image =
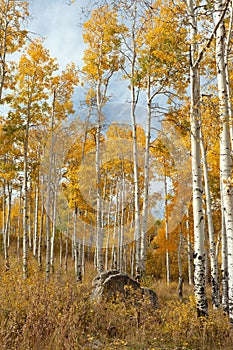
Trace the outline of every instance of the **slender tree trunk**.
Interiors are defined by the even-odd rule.
[[[127,270],[128,264],[128,247],[126,244],[124,247],[124,270],[123,270],[126,274],[127,272],[128,268]]]
[[[48,169],[47,191],[46,208],[46,280],[48,281],[50,277],[50,273],[51,245],[51,222],[50,218],[51,200],[51,194],[52,172],[53,168],[54,146],[54,138],[55,116],[55,106],[56,96],[56,92],[54,89],[53,101],[53,105],[51,118],[50,143],[50,149]]]
[[[73,244],[74,254],[75,272],[76,282],[81,282],[81,269],[80,260],[80,256],[78,248],[77,233],[77,225],[78,215],[78,211],[77,206],[74,211],[74,221],[73,238]]]
[[[2,13],[1,16],[1,21],[3,24],[5,21],[5,26],[3,32],[3,34],[1,40],[1,54],[0,77],[0,104],[2,101],[3,92],[5,81],[5,80],[7,73],[7,66],[6,62],[7,58],[7,51],[8,43],[7,45],[8,39],[10,22],[7,15],[8,11],[6,11],[4,21],[2,22]],[[9,7],[9,3],[8,1],[8,5]]]
[[[9,182],[7,185],[8,197],[8,210],[6,226],[6,233],[5,235],[7,239],[7,249],[9,250],[10,245],[11,227],[11,220],[12,202],[12,186]]]
[[[6,221],[5,225],[5,230],[3,235],[4,243],[4,254],[5,264],[7,271],[9,268],[9,255],[8,251],[9,249],[9,244],[10,226],[11,214],[12,204],[11,206],[12,198],[12,188],[10,183],[8,181],[7,185],[8,199],[8,207]],[[6,208],[5,209],[6,211]]]
[[[7,251],[6,242],[5,232],[6,222],[6,181],[7,180],[3,179],[3,183],[2,188],[3,192],[2,201],[3,201],[2,208],[2,229],[3,239],[3,243],[4,259],[7,254],[6,249]]]
[[[78,272],[79,270],[78,278],[78,282],[82,282],[82,276],[83,278],[82,273],[82,245],[81,241],[79,241],[78,246]]]
[[[32,181],[30,181],[30,187],[29,194],[30,192],[29,203],[29,213],[28,230],[28,245],[30,250],[31,250],[33,245],[32,244],[32,236],[33,238],[32,229],[32,217],[33,213],[32,206],[33,208],[32,201],[32,191],[33,193],[32,186]]]
[[[41,207],[40,224],[40,228],[38,240],[38,250],[37,254],[38,260],[38,265],[41,269],[42,265],[42,240],[44,224],[44,218],[45,210],[44,206],[45,206],[44,194],[42,192],[41,197]],[[43,179],[42,182],[43,184]]]
[[[117,231],[118,235],[117,252],[117,269],[118,271],[122,271],[121,268],[122,268],[121,263],[121,257],[120,259],[121,250],[120,246],[121,242],[121,209],[120,211],[121,203],[121,194],[122,194],[118,188],[117,203],[118,203],[117,208]]]
[[[222,242],[221,248],[222,261],[221,266],[222,286],[222,307],[224,311],[228,313],[229,309],[228,300],[228,258],[227,245],[226,228],[224,214],[223,209],[222,211],[222,226],[221,230]]]
[[[146,136],[145,154],[144,159],[144,184],[143,199],[142,220],[141,243],[141,265],[142,275],[144,275],[146,271],[146,236],[147,231],[148,209],[148,200],[149,182],[149,178],[150,154],[149,150],[150,150],[151,127],[151,98],[150,94],[151,88],[151,81],[150,77],[148,77],[147,98],[147,113]]]
[[[165,173],[164,178],[164,195],[165,197],[164,201],[165,217],[165,230],[166,248],[166,278],[167,284],[169,287],[170,283],[170,255],[168,247],[169,241],[169,227],[168,208],[168,199],[167,201],[168,196],[167,181],[167,177]],[[165,170],[166,172],[166,169]]]
[[[209,251],[211,271],[211,276],[212,296],[212,300],[213,308],[216,309],[219,307],[220,303],[219,283],[218,268],[216,253],[215,240],[215,236],[213,220],[212,211],[212,203],[209,185],[208,167],[207,162],[206,155],[206,151],[204,145],[203,137],[201,134],[201,147],[203,167],[204,179],[205,186],[206,204],[206,210],[208,226],[209,242],[210,247]]]
[[[130,250],[130,262],[131,276],[134,276],[135,258],[135,246],[132,246]]]
[[[62,235],[63,235],[62,231],[60,231],[59,240],[59,244],[60,242],[59,247],[60,247],[59,252],[59,261],[60,269],[62,269],[63,259],[63,244]]]
[[[97,91],[96,95],[97,99],[97,117],[96,140],[96,165],[97,199],[97,206],[96,210],[97,214],[96,221],[97,222],[96,227],[96,241],[97,263],[97,267],[98,273],[100,273],[104,270],[103,261],[103,243],[102,222],[101,221],[102,215],[101,216],[102,208],[101,184],[100,179],[101,181],[100,166],[100,145],[101,129],[102,107],[101,101],[100,82],[99,82],[97,86]]]
[[[228,99],[228,106],[229,122],[231,145],[232,151],[233,149],[233,117],[232,108],[231,93],[231,89],[230,78],[228,62],[229,58],[229,55],[231,51],[231,39],[232,35],[233,17],[233,4],[231,0],[229,3],[230,19],[228,29],[228,34],[226,39],[225,52],[225,58],[224,58],[226,63],[225,67],[226,73],[226,83]]]
[[[24,278],[28,278],[28,151],[29,129],[29,117],[28,115],[25,133],[23,156],[24,162],[24,168],[23,187],[23,272]]]
[[[96,270],[97,268],[97,249],[95,245],[94,256],[94,266]]]
[[[69,246],[69,227],[67,227],[67,231],[65,237],[65,256],[64,267],[65,273],[67,273],[68,263]],[[68,224],[69,226],[69,223]]]
[[[136,280],[140,280],[141,276],[141,267],[140,269],[141,261],[141,256],[140,251],[141,245],[140,222],[140,196],[139,187],[138,164],[138,155],[137,134],[136,113],[136,104],[135,87],[132,83],[131,90],[131,115],[132,125],[133,147],[133,158],[134,180],[134,191],[135,219],[135,232],[134,230],[136,248],[135,255],[135,276]]]
[[[182,263],[182,258],[181,258],[183,243],[183,239],[182,224],[180,224],[180,235],[179,239],[178,254],[178,268],[179,272],[178,283],[178,294],[180,302],[184,301],[183,300],[183,280]]]
[[[20,259],[20,244],[21,228],[21,221],[22,207],[21,209],[22,203],[22,186],[20,185],[19,201],[19,205],[18,220],[17,227],[18,225],[17,242],[17,260],[19,263]]]
[[[189,219],[189,215],[188,213],[186,221],[187,235],[187,245],[188,263],[188,277],[189,285],[191,285],[193,284],[193,280],[192,263],[192,249],[190,235],[190,226]]]
[[[81,259],[81,272],[82,280],[85,275],[85,237],[84,235],[82,244]]]
[[[124,233],[125,225],[124,227],[125,215],[125,209],[124,211],[125,205],[125,180],[124,175],[123,173],[123,178],[121,200],[121,222],[120,229],[121,227],[120,238],[120,253],[119,251],[120,257],[120,271],[124,271],[124,239],[125,241]]]
[[[54,247],[55,243],[56,227],[56,220],[57,202],[58,190],[56,184],[55,187],[54,191],[53,206],[52,223],[52,229],[51,244],[50,261],[50,265],[52,273],[54,273]]]
[[[108,264],[109,252],[109,248],[110,234],[108,230],[107,240],[106,241],[105,256],[105,269],[107,272],[108,268]]]
[[[193,0],[187,0],[187,7],[189,15],[190,27],[190,39],[191,43],[190,52],[190,90],[191,88],[190,97],[191,102],[190,111],[191,135],[192,172],[193,192],[193,209],[194,231],[194,289],[197,307],[198,316],[206,316],[208,312],[206,293],[205,274],[205,260],[204,237],[204,217],[202,203],[202,178],[201,163],[200,140],[201,117],[200,114],[200,88],[199,65],[195,63],[195,56],[197,52],[197,48],[196,39],[198,32],[197,20],[194,8]]]
[[[34,219],[34,227],[33,244],[33,256],[36,257],[37,252],[38,234],[38,227],[39,209],[39,184],[35,186],[35,202]]]
[[[220,177],[222,193],[222,205],[224,209],[224,213],[226,229],[228,256],[228,286],[229,308],[229,315],[230,321],[233,325],[233,246],[233,193],[231,179],[232,164],[231,157],[230,126],[229,128],[229,105],[228,101],[230,97],[228,93],[226,71],[227,63],[225,60],[225,46],[226,40],[224,23],[222,22],[217,29],[216,36],[216,55],[217,77],[218,86],[219,108],[221,124],[220,145]],[[218,20],[222,13],[225,4],[220,1],[215,1],[215,10],[216,20]]]

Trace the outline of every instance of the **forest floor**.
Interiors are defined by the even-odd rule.
[[[129,298],[125,301],[119,300],[97,304],[92,302],[90,298],[91,290],[91,282],[96,273],[91,264],[86,266],[86,273],[83,283],[79,284],[75,283],[73,267],[73,261],[69,261],[67,273],[62,269],[58,269],[51,277],[49,282],[45,282],[45,273],[38,269],[36,261],[30,260],[29,279],[23,279],[21,266],[15,258],[10,260],[10,269],[6,271],[1,257],[0,278],[0,350],[26,350],[111,349],[164,349],[214,350],[218,349],[231,350],[233,345],[233,331],[230,326],[228,319],[221,310],[213,310],[209,306],[209,317],[205,319],[197,318],[192,286],[184,285],[184,299],[181,303],[178,298],[177,284],[173,282],[168,288],[164,281],[156,281],[152,278],[147,278],[143,284],[154,289],[158,296],[159,304],[157,309],[153,309],[149,302],[137,303]]]

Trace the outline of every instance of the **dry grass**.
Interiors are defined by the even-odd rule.
[[[185,286],[185,303],[179,303],[177,295],[177,286],[174,282],[169,288],[162,282],[153,283],[153,287],[157,292],[159,299],[159,306],[158,310],[153,310],[148,302],[144,302],[140,307],[132,300],[120,301],[98,304],[93,304],[90,299],[91,281],[95,273],[91,265],[87,267],[88,274],[82,284],[77,285],[74,281],[74,276],[72,262],[69,262],[70,269],[67,274],[61,271],[54,275],[49,282],[45,282],[44,274],[37,270],[36,263],[32,264],[29,279],[23,280],[21,271],[17,266],[16,262],[11,262],[11,268],[8,272],[2,271],[0,279],[0,338],[1,350],[28,350],[109,349],[208,349],[221,349],[228,350],[232,349],[233,335],[227,318],[220,310],[216,311],[210,310],[208,319],[197,319],[191,287]],[[152,278],[147,284],[152,285]]]

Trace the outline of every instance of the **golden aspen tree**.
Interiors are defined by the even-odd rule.
[[[233,204],[232,179],[231,181],[232,173],[231,142],[229,119],[230,119],[229,110],[230,89],[227,85],[228,79],[228,73],[227,68],[228,62],[226,58],[226,54],[227,50],[226,45],[226,36],[225,21],[223,16],[226,11],[227,7],[225,2],[219,0],[215,0],[215,19],[216,23],[221,22],[216,31],[216,59],[217,81],[219,104],[219,112],[221,125],[220,140],[220,181],[222,205],[225,221],[228,255],[228,294],[229,316],[231,324],[233,324],[233,257],[232,253],[233,249],[233,220],[232,216]]]
[[[6,268],[9,269],[9,256],[8,251],[10,240],[10,226],[11,220],[12,198],[12,193],[13,189],[16,189],[19,179],[20,162],[18,158],[20,157],[20,152],[17,148],[14,142],[14,137],[12,133],[9,129],[7,123],[2,123],[0,131],[0,142],[1,146],[0,155],[0,182],[3,188],[2,195],[2,223],[3,243],[3,247],[5,263]]]
[[[0,3],[0,103],[2,102],[3,94],[3,90],[8,87],[10,70],[9,67],[8,56],[18,51],[22,48],[25,43],[27,32],[24,28],[26,21],[29,16],[28,7],[28,1],[23,1],[1,0]]]
[[[184,94],[187,83],[185,76],[187,69],[187,57],[186,53],[187,49],[185,42],[187,35],[187,30],[180,25],[182,16],[184,16],[184,10],[180,4],[176,5],[172,4],[168,1],[161,6],[160,1],[152,3],[145,12],[145,19],[142,32],[138,39],[139,47],[139,64],[140,68],[138,73],[140,77],[140,85],[142,89],[146,91],[147,106],[146,141],[145,154],[144,177],[144,185],[141,238],[141,273],[145,274],[146,248],[147,216],[148,216],[148,198],[150,158],[150,151],[151,125],[153,114],[153,108],[154,100],[164,94],[172,100],[172,96]],[[173,15],[175,10],[177,14],[175,21]]]
[[[74,91],[74,87],[78,84],[77,70],[73,62],[66,67],[66,69],[59,75],[51,77],[49,88],[52,96],[51,103],[51,109],[50,132],[49,139],[50,137],[49,158],[47,184],[46,213],[46,278],[49,279],[50,271],[50,266],[54,271],[54,245],[56,229],[56,210],[58,190],[61,174],[59,176],[59,167],[62,168],[61,159],[57,159],[56,153],[57,153],[59,145],[55,143],[56,129],[57,124],[69,116],[74,113],[73,107],[72,96]],[[52,233],[52,237],[50,231],[50,217],[52,197],[51,188],[53,187]],[[55,166],[57,162],[59,165]]]
[[[83,56],[84,65],[82,70],[85,75],[85,80],[89,82],[90,85],[95,93],[96,109],[96,182],[97,191],[96,206],[96,238],[97,260],[97,266],[98,272],[102,272],[104,268],[103,259],[103,239],[101,231],[102,224],[101,221],[102,196],[100,184],[101,179],[100,170],[101,161],[100,156],[100,146],[101,132],[103,121],[103,112],[102,110],[107,100],[107,91],[110,80],[114,72],[118,71],[120,67],[119,53],[120,45],[120,33],[126,29],[123,25],[118,24],[117,13],[108,6],[104,6],[97,9],[92,12],[90,20],[84,23],[83,41],[89,46],[84,52],[84,58]]]
[[[120,16],[123,18],[128,30],[124,32],[122,36],[122,54],[124,58],[124,64],[122,67],[123,77],[129,82],[130,98],[130,114],[132,127],[133,147],[134,184],[134,207],[135,223],[134,227],[135,245],[135,271],[134,275],[139,281],[141,277],[140,264],[141,261],[140,256],[141,237],[140,226],[140,196],[139,185],[138,162],[138,145],[136,128],[137,130],[136,110],[140,93],[140,81],[139,68],[138,51],[139,47],[138,42],[140,36],[143,30],[143,12],[144,4],[140,1],[136,0],[131,4],[124,0],[115,2]]]
[[[46,50],[40,40],[36,40],[31,42],[26,51],[20,58],[18,65],[17,63],[16,72],[14,78],[14,92],[10,95],[8,97],[10,101],[10,109],[9,116],[15,124],[20,136],[20,142],[22,146],[23,158],[23,269],[24,277],[27,277],[28,273],[28,188],[29,177],[28,166],[28,153],[30,129],[33,125],[34,127],[44,120],[48,111],[48,106],[47,101],[49,97],[48,88],[49,79],[53,72],[58,68],[55,60],[50,57],[48,50]]]

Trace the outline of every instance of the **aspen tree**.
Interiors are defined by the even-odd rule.
[[[78,77],[75,65],[72,63],[67,65],[65,70],[59,75],[53,77],[50,81],[50,88],[52,95],[52,99],[50,135],[49,168],[48,175],[47,190],[46,213],[46,264],[46,275],[49,279],[50,267],[54,270],[54,244],[56,228],[56,214],[57,196],[59,180],[59,170],[55,168],[56,162],[56,158],[58,158],[58,168],[63,166],[59,163],[61,156],[57,156],[55,151],[59,151],[59,145],[56,146],[55,140],[56,134],[56,126],[69,115],[75,112],[73,110],[72,96],[74,91],[74,87],[78,84]],[[54,188],[52,218],[52,237],[50,231],[50,222],[51,200],[51,190],[52,182]]]
[[[142,213],[140,225],[141,229],[140,240],[140,274],[145,274],[146,248],[146,239],[148,215],[148,201],[149,183],[151,128],[152,119],[154,116],[153,107],[155,98],[164,94],[169,95],[169,88],[178,91],[184,91],[185,85],[185,79],[183,79],[182,86],[178,82],[185,68],[185,44],[186,30],[182,29],[178,24],[182,15],[178,13],[178,7],[176,8],[177,12],[177,22],[174,21],[173,12],[170,8],[174,6],[169,1],[164,3],[162,7],[160,2],[143,1],[143,4],[139,2],[135,2],[135,13],[131,10],[131,19],[132,24],[130,37],[131,35],[131,51],[129,56],[129,43],[126,52],[131,70],[131,74],[128,69],[126,76],[131,80],[131,95],[133,98],[133,92],[141,89],[146,92],[146,99],[147,111],[145,132],[146,134],[146,140],[144,158],[144,181]],[[132,103],[136,102],[132,97]],[[175,29],[176,35],[173,35]],[[134,118],[132,118],[133,123],[134,125]]]
[[[91,15],[91,19],[87,21],[84,25],[83,39],[88,46],[84,53],[84,66],[82,70],[85,75],[85,80],[88,81],[95,92],[96,110],[96,160],[96,186],[97,190],[96,197],[96,241],[97,263],[97,268],[98,272],[102,272],[104,268],[103,257],[103,244],[101,216],[102,206],[102,200],[100,168],[101,164],[100,151],[101,132],[103,120],[103,112],[102,110],[107,100],[107,91],[110,79],[115,71],[119,70],[119,54],[120,42],[119,35],[124,30],[124,26],[118,24],[116,12],[107,6],[103,6],[93,11]]]
[[[212,203],[209,182],[208,166],[207,163],[206,151],[202,134],[201,130],[201,135],[200,144],[202,157],[203,167],[204,181],[206,201],[206,211],[209,237],[210,251],[209,255],[210,255],[211,274],[212,296],[212,302],[215,309],[219,307],[220,303],[219,284],[218,267],[217,263],[217,259],[215,245],[215,236],[213,220],[212,209]]]
[[[136,112],[140,91],[140,77],[139,72],[138,49],[138,40],[143,29],[141,21],[142,19],[142,11],[143,7],[141,1],[136,0],[131,4],[123,0],[121,0],[116,2],[120,12],[125,19],[127,26],[127,32],[124,33],[122,40],[122,52],[125,62],[122,68],[124,76],[129,82],[130,96],[131,112],[130,110],[132,127],[133,149],[134,184],[134,212],[135,210],[134,219],[135,223],[134,232],[135,246],[136,244],[135,253],[136,254],[135,261],[135,275],[136,279],[141,279],[141,267],[140,269],[141,261],[140,251],[141,245],[140,200],[138,165],[138,154],[137,127]]]
[[[222,194],[222,206],[223,206],[226,229],[228,256],[228,291],[229,315],[230,321],[233,325],[233,257],[232,253],[233,249],[233,220],[232,216],[233,206],[233,194],[231,182],[232,171],[231,148],[229,117],[229,89],[227,86],[227,63],[225,55],[226,51],[226,32],[224,22],[224,20],[222,20],[216,31],[216,58],[217,78],[219,105],[219,111],[221,124],[220,143],[220,178]],[[215,18],[216,24],[226,11],[226,3],[216,0],[215,5]]]
[[[205,316],[208,314],[208,310],[205,286],[205,263],[204,234],[204,217],[202,201],[203,192],[202,185],[201,156],[200,141],[201,143],[201,119],[200,104],[201,100],[200,89],[200,64],[206,51],[210,46],[215,34],[220,30],[227,6],[225,6],[224,11],[219,11],[214,28],[211,34],[203,47],[200,50],[197,43],[198,33],[198,20],[196,3],[192,0],[186,1],[187,11],[189,16],[190,34],[190,105],[191,142],[193,193],[193,208],[194,230],[194,288],[197,306],[197,311],[199,316]]]
[[[196,5],[193,0],[187,0],[186,2],[189,19],[190,31],[190,105],[191,141],[192,167],[193,195],[193,208],[194,230],[194,287],[197,306],[197,311],[199,316],[207,316],[207,303],[205,287],[205,261],[204,238],[204,216],[202,204],[202,179],[201,164],[200,141],[201,118],[200,113],[200,77],[199,64],[194,63],[197,55],[198,49],[196,41],[198,30],[197,16],[195,10]]]
[[[12,192],[14,187],[16,187],[18,180],[18,165],[16,162],[17,158],[20,156],[20,152],[14,144],[14,136],[7,122],[5,122],[2,126],[0,133],[1,150],[0,155],[0,179],[2,187],[2,225],[3,243],[3,247],[5,264],[7,269],[9,268],[9,257],[8,253],[10,240],[10,225],[11,221],[12,199]]]
[[[50,58],[48,51],[43,46],[40,40],[32,41],[28,47],[26,53],[22,54],[19,61],[14,79],[15,84],[14,93],[9,96],[11,111],[9,117],[15,125],[19,132],[23,150],[23,235],[23,269],[24,277],[26,278],[28,274],[28,216],[28,198],[29,168],[28,159],[30,130],[32,125],[38,125],[45,117],[47,109],[47,105],[46,101],[49,97],[47,88],[47,80],[57,68],[57,66],[54,59]]]
[[[22,48],[25,43],[26,35],[27,37],[27,31],[23,28],[29,15],[28,8],[28,1],[23,1],[1,0],[0,3],[0,103],[3,97],[3,92],[5,88],[9,87],[9,68],[8,55],[16,52]]]
[[[218,15],[215,22],[215,25],[209,37],[201,48],[198,47],[197,39],[198,37],[198,19],[196,2],[192,0],[185,1],[189,18],[190,34],[190,101],[191,146],[193,181],[193,207],[194,229],[194,288],[197,306],[197,311],[199,316],[206,316],[208,312],[205,285],[205,264],[204,235],[204,221],[202,201],[202,193],[203,195],[202,184],[201,157],[200,154],[201,128],[200,97],[200,64],[215,35],[221,28],[223,19],[225,15],[228,4],[228,0],[224,7],[224,11],[218,11]]]

